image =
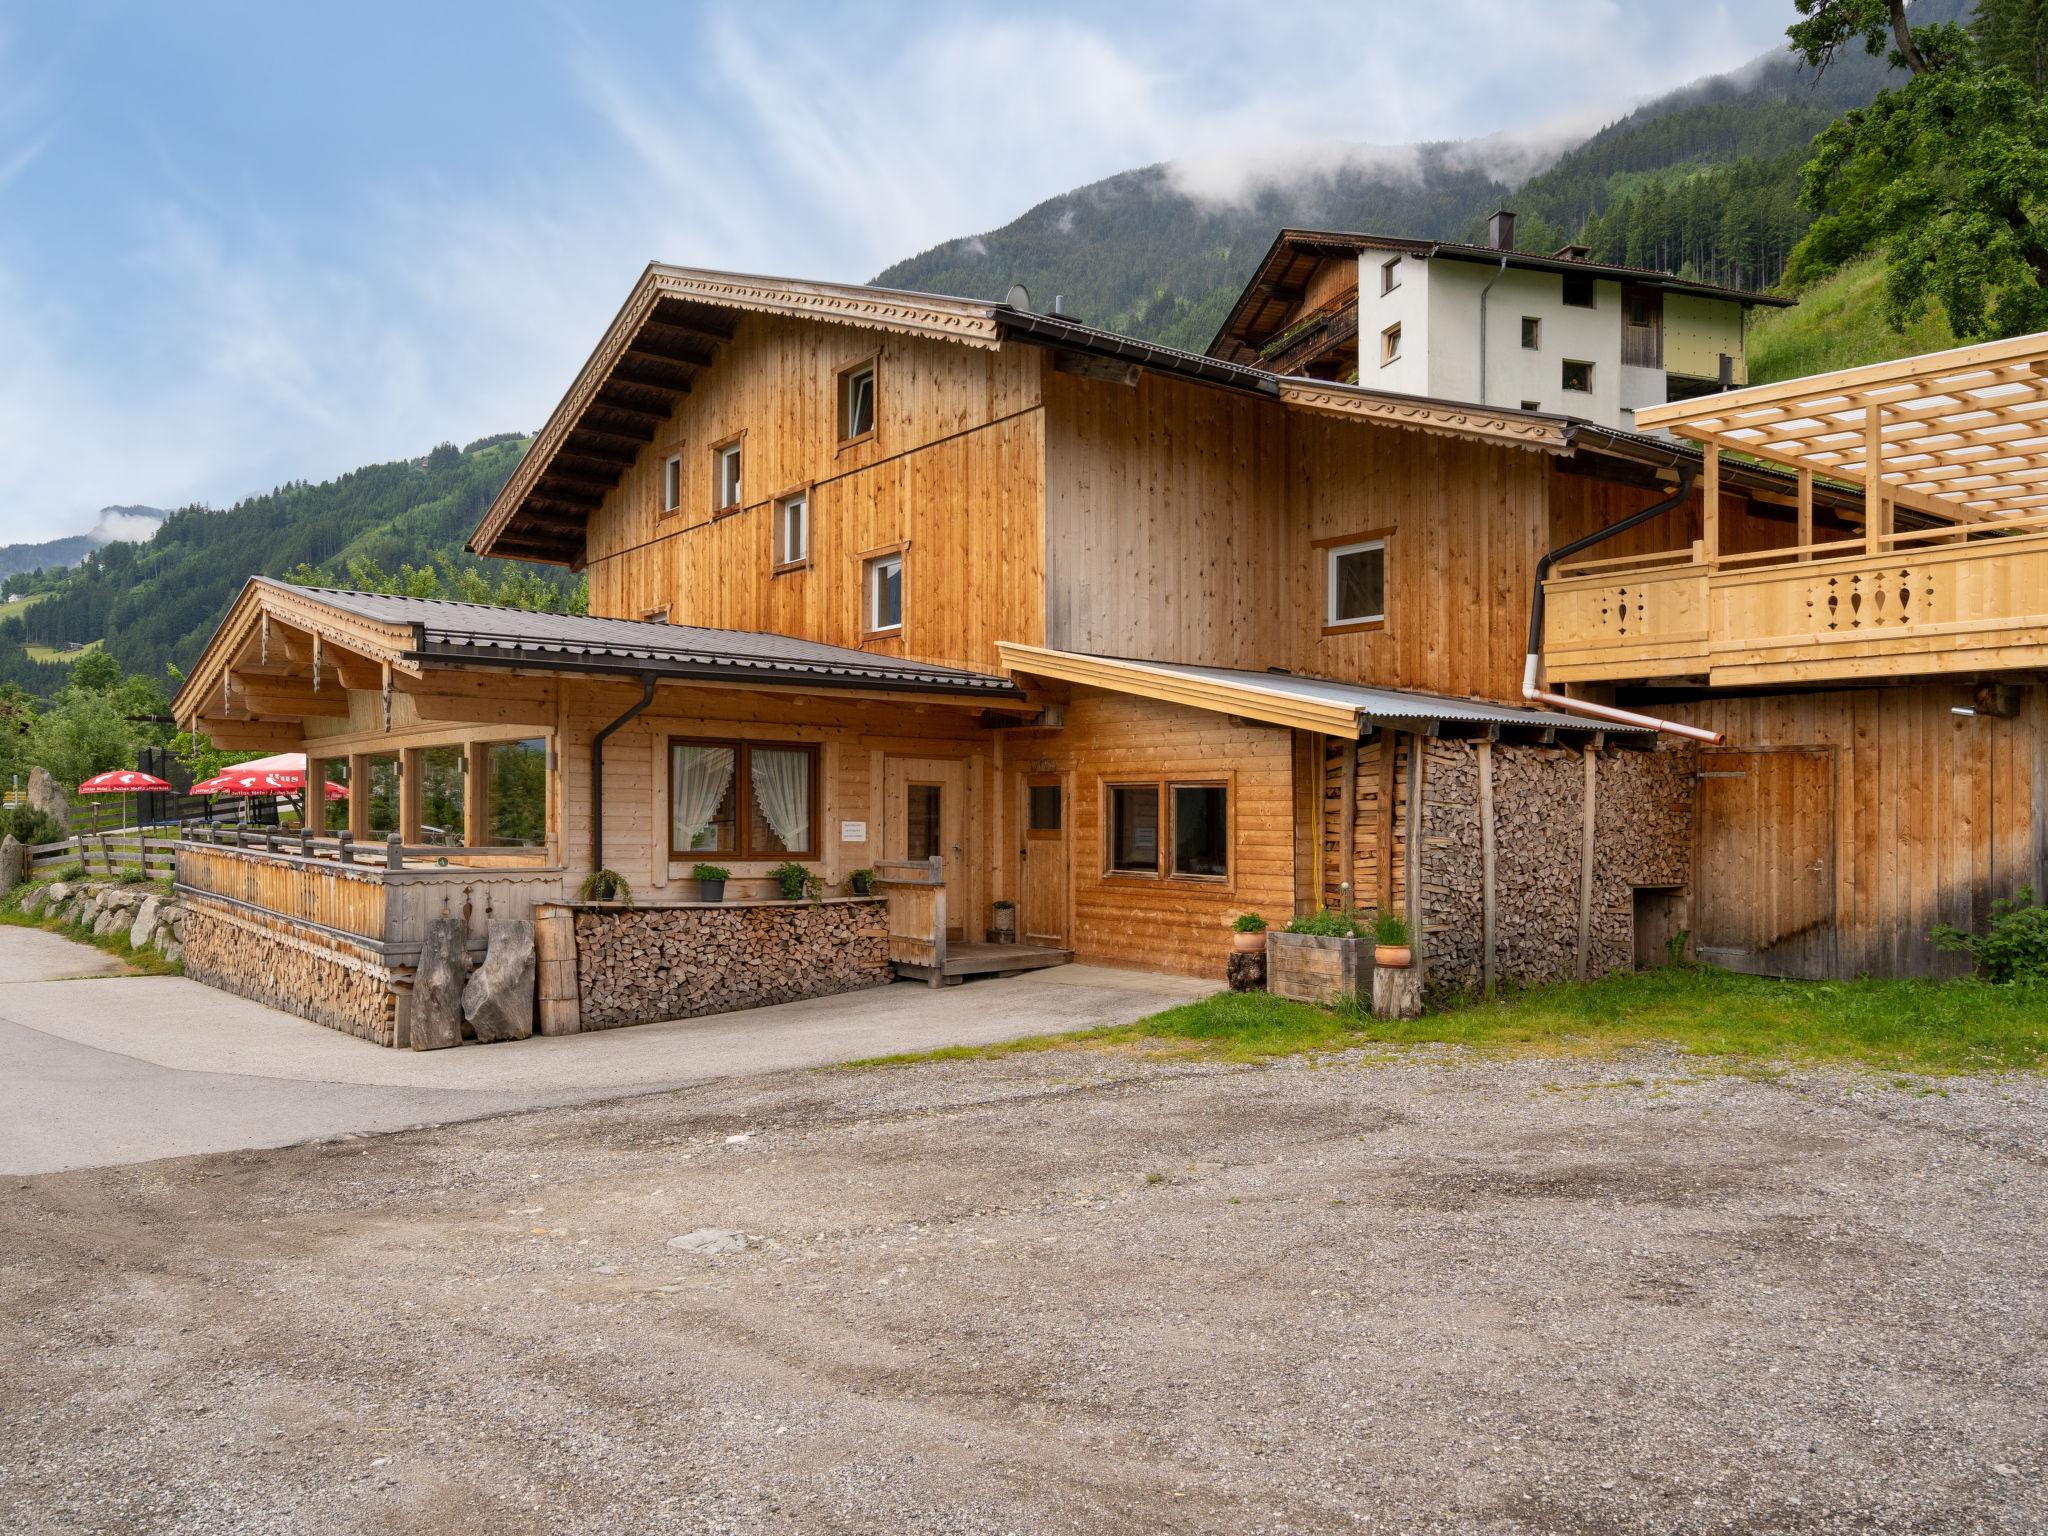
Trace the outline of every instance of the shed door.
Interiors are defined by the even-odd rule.
[[[1696,804],[1697,854],[1694,875],[1697,955],[1703,962],[1739,972],[1811,979],[1831,977],[1835,966],[1835,765],[1833,748],[1813,747],[1761,751],[1701,750]]]
[[[1069,870],[1066,785],[1057,774],[1022,775],[1020,817],[1022,829],[1019,851],[1019,937],[1027,942],[1062,945],[1066,942]]]

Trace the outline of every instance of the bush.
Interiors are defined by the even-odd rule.
[[[1930,936],[1939,949],[1968,954],[1979,978],[1993,983],[2048,982],[2048,909],[2036,904],[2033,888],[2022,886],[2011,899],[1994,900],[1991,905],[1989,931],[1981,935],[1967,932],[1946,924],[1937,925]]]
[[[1234,931],[1242,933],[1261,933],[1266,931],[1268,927],[1267,921],[1261,914],[1254,912],[1246,912],[1238,916],[1232,924]]]
[[[1373,923],[1373,937],[1377,945],[1398,948],[1408,947],[1410,941],[1410,933],[1407,923],[1399,914],[1389,911],[1378,913]]]
[[[821,878],[805,865],[791,860],[771,868],[770,875],[777,883],[785,900],[794,901],[809,898],[815,900],[822,898],[823,887]]]
[[[1355,938],[1362,936],[1356,915],[1348,910],[1319,909],[1315,912],[1296,917],[1290,921],[1284,931],[1288,933],[1322,937]]]
[[[69,835],[66,827],[48,814],[36,808],[24,804],[0,809],[0,841],[10,834],[25,845],[36,846],[65,841]]]
[[[585,876],[578,889],[579,899],[588,902],[615,901],[628,906],[632,905],[633,899],[629,884],[624,877],[609,869],[598,869]]]
[[[692,878],[701,882],[725,882],[730,880],[731,874],[728,868],[706,863],[698,863],[693,866]]]

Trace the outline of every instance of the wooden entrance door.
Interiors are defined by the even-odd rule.
[[[1697,849],[1694,873],[1695,950],[1703,962],[1746,973],[1813,979],[1832,976],[1835,966],[1835,765],[1833,748],[1815,747],[1765,751],[1701,750],[1696,801]]]
[[[1066,947],[1069,868],[1068,847],[1069,796],[1060,775],[1032,774],[1022,776],[1018,826],[1022,828],[1019,850],[1018,936],[1021,942]]]
[[[943,860],[947,886],[948,938],[962,940],[968,915],[979,910],[978,883],[965,855],[964,820],[967,810],[967,765],[960,760],[890,757],[886,762],[884,858],[895,860],[925,860],[936,855]]]

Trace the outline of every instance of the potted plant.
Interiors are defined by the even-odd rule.
[[[794,861],[786,861],[770,870],[769,875],[778,883],[783,900],[794,901],[806,899],[818,900],[822,898],[823,887],[821,878],[805,865]]]
[[[692,875],[698,884],[700,900],[711,903],[721,903],[724,899],[725,886],[730,877],[729,869],[707,863],[699,863],[693,866]]]
[[[1374,961],[1376,966],[1391,969],[1402,969],[1411,965],[1413,958],[1409,928],[1402,916],[1392,912],[1381,912],[1373,922],[1373,934],[1375,942]]]
[[[992,920],[990,936],[992,943],[1015,943],[1017,930],[1014,902],[998,898],[992,904]]]
[[[1369,987],[1370,967],[1360,965],[1364,941],[1355,914],[1348,910],[1321,909],[1293,917],[1282,930],[1267,935],[1267,987],[1276,996],[1325,1005],[1358,997],[1364,987]]]
[[[871,866],[853,870],[849,877],[853,894],[858,897],[866,897],[875,894],[876,872]]]
[[[598,869],[585,876],[578,888],[578,898],[585,902],[614,902],[627,907],[634,903],[628,881],[616,872],[606,869]]]
[[[1265,936],[1268,926],[1267,920],[1257,912],[1246,912],[1238,916],[1233,923],[1232,950],[1237,953],[1259,953],[1266,948]]]

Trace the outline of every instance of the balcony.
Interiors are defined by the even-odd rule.
[[[1828,682],[2048,667],[2048,514],[2004,520],[1994,527],[1963,525],[1881,535],[1876,554],[1860,539],[1724,556],[1710,566],[1695,549],[1566,566],[1546,584],[1544,640],[1547,677],[1556,683],[1700,680],[1717,687]]]

